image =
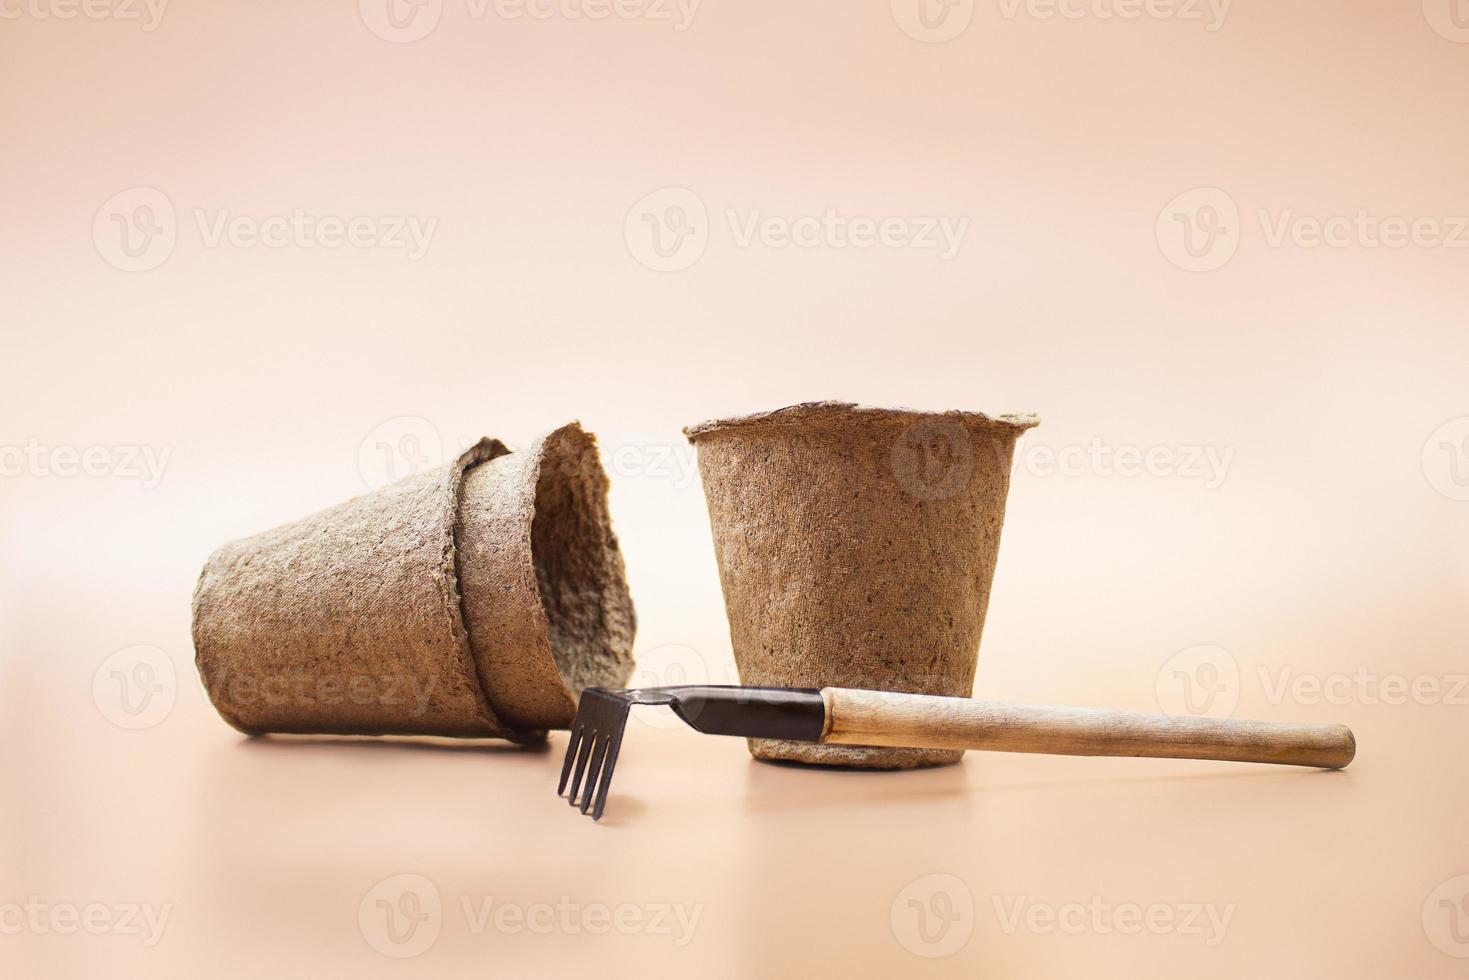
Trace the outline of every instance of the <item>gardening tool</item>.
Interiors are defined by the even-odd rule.
[[[1099,709],[1017,704],[952,697],[839,688],[807,689],[698,685],[621,690],[590,687],[583,690],[571,733],[557,792],[597,820],[602,815],[628,715],[633,705],[665,705],[700,733],[837,745],[985,750],[1066,755],[1177,758],[1271,763],[1340,769],[1355,757],[1355,739],[1350,729],[1340,724],[1299,724],[1158,715]]]

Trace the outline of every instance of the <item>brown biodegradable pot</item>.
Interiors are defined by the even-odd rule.
[[[816,688],[836,686],[969,697],[999,542],[1015,440],[1038,421],[1033,415],[989,416],[975,412],[928,413],[821,402],[693,426],[684,431],[697,448],[735,656],[743,684]],[[754,739],[749,746],[756,758],[886,768],[953,763],[963,754],[952,750],[849,747]]]
[[[524,453],[511,453],[498,440],[483,439],[451,463],[361,496],[288,525],[225,545],[209,557],[192,602],[196,663],[211,699],[224,720],[246,733],[417,734],[535,740],[550,728],[567,728],[575,713],[575,697],[586,684],[621,686],[630,672],[635,618],[606,504],[607,485],[592,436],[574,422],[539,439]]]

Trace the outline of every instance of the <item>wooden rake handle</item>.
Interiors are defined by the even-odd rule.
[[[1157,715],[1112,710],[1004,703],[963,698],[832,688],[822,689],[826,721],[821,740],[825,744],[983,750],[1066,755],[1180,758],[1285,764],[1335,769],[1345,767],[1355,756],[1355,739],[1349,727],[1337,724],[1298,724]]]

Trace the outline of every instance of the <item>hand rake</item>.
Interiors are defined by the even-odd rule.
[[[1158,715],[1098,709],[1016,704],[952,697],[833,688],[819,690],[728,686],[682,686],[623,690],[588,687],[582,692],[557,791],[596,820],[602,816],[629,712],[634,705],[665,705],[700,733],[845,745],[983,750],[1068,755],[1178,758],[1270,763],[1339,769],[1353,760],[1356,740],[1348,727],[1335,724],[1297,724]]]

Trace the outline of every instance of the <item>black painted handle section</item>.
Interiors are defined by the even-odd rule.
[[[692,686],[671,689],[671,707],[680,718],[700,732],[708,734],[820,742],[825,722],[825,706],[819,690],[746,687]]]

